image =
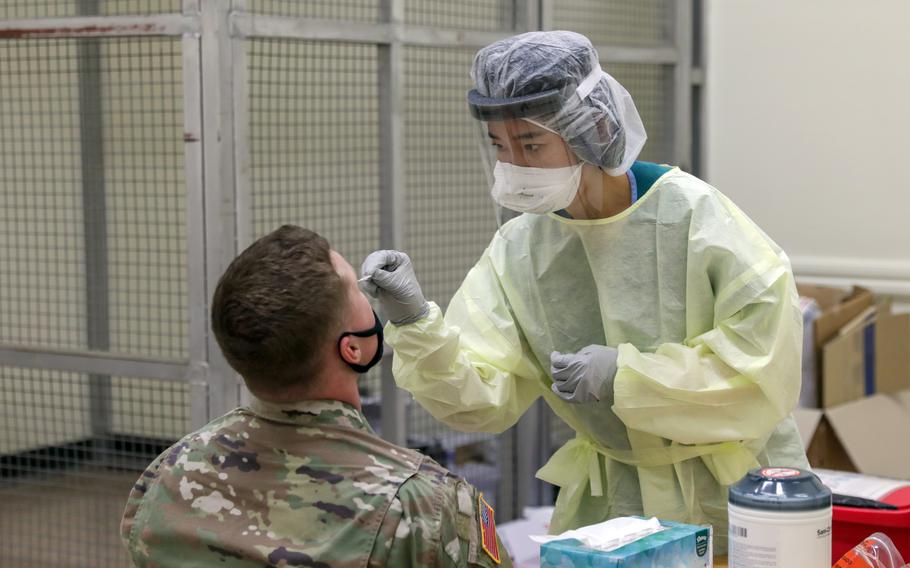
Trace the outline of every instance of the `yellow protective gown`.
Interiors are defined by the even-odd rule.
[[[601,220],[573,220],[554,215],[522,215],[503,226],[456,293],[444,318],[434,303],[428,317],[413,324],[385,327],[386,339],[395,351],[393,369],[397,384],[408,391],[436,418],[458,430],[498,433],[510,427],[540,395],[577,434],[563,446],[538,473],[538,477],[561,488],[551,526],[553,533],[619,516],[644,515],[684,522],[714,524],[716,553],[726,552],[726,487],[757,465],[809,467],[791,413],[799,394],[802,321],[788,257],[745,214],[712,186],[675,168],[664,174],[641,199],[619,215]],[[612,409],[608,400],[579,405],[564,402],[550,391],[549,358],[551,351],[574,352],[591,343],[618,347],[619,354]]]

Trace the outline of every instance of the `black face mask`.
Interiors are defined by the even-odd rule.
[[[377,336],[377,347],[374,357],[367,363],[362,365],[351,363],[342,358],[347,365],[356,372],[362,374],[367,372],[373,367],[380,362],[383,355],[384,344],[383,327],[374,309],[374,315],[375,323],[373,327],[367,330],[362,331],[344,332],[339,338],[338,343],[339,351],[342,338],[347,336],[364,337]]]

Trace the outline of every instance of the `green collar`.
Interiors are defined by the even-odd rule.
[[[362,413],[350,404],[335,400],[309,400],[290,403],[272,403],[254,397],[248,407],[255,415],[268,420],[288,424],[315,428],[328,426],[348,428],[373,432]]]

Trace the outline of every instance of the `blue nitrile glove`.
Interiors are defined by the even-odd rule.
[[[391,322],[397,325],[412,323],[427,316],[429,308],[416,278],[410,258],[403,252],[392,250],[381,250],[370,253],[361,265],[361,275],[367,279],[359,283],[361,289],[370,296],[379,300],[383,314]]]
[[[551,372],[553,380],[552,391],[558,396],[569,403],[585,403],[606,399],[612,403],[613,391],[613,380],[617,370],[618,350],[612,347],[599,345],[590,345],[573,354],[563,354],[555,351],[551,353]]]

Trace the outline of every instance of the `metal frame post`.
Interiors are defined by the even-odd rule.
[[[541,22],[541,0],[514,0],[514,31],[518,33],[530,31],[539,30]]]
[[[539,30],[552,30],[554,25],[554,11],[555,7],[554,5],[556,0],[539,0]]]
[[[690,171],[692,164],[692,84],[693,0],[675,0],[673,4],[672,20],[673,24],[672,36],[677,55],[674,69],[673,126],[673,161],[685,170]]]
[[[99,38],[82,38],[77,41],[77,71],[79,91],[80,126],[80,146],[84,244],[85,254],[86,332],[87,348],[91,351],[108,351],[110,347],[110,321],[107,226],[107,205],[106,200],[101,69],[101,47]],[[88,375],[89,387],[90,428],[94,443],[104,444],[103,440],[110,434],[112,422],[112,388],[110,374],[93,373]],[[99,12],[99,0],[77,0],[77,12],[79,16],[96,16]]]
[[[236,206],[237,250],[238,254],[252,243],[254,231],[252,211],[253,207],[252,188],[250,181],[250,97],[249,70],[246,51],[246,39],[241,35],[234,32],[233,19],[245,11],[245,0],[233,0],[233,10],[230,15],[231,21],[231,48],[233,64],[234,152],[234,173]],[[249,404],[252,395],[243,381],[238,381],[238,397],[241,404]]]
[[[230,31],[230,2],[218,0],[200,0],[201,24],[201,60],[206,63],[201,66],[201,81],[204,104],[202,108],[202,124],[205,238],[205,281],[206,313],[219,278],[237,253],[236,203],[233,87],[234,73],[232,41]],[[206,341],[209,391],[209,411],[215,416],[225,413],[238,404],[238,378],[221,353],[213,334],[208,333]]]
[[[234,32],[233,22],[231,28],[231,47],[233,64],[234,152],[235,157],[234,170],[236,197],[237,249],[239,253],[252,243],[254,231],[252,212],[253,205],[250,178],[251,155],[250,150],[250,98],[249,69],[246,48],[246,39],[241,35]],[[233,10],[230,16],[231,21],[245,10],[245,0],[233,0]]]
[[[189,356],[191,368],[187,375],[190,382],[190,427],[194,430],[204,425],[209,419],[207,346],[208,324],[206,277],[206,254],[204,172],[202,137],[203,129],[202,120],[201,45],[200,32],[182,36],[182,65],[184,112],[184,152],[186,187],[187,283]],[[183,15],[198,17],[200,10],[198,0],[183,0]]]
[[[390,42],[378,46],[379,127],[380,139],[380,247],[386,249],[401,249],[404,243],[405,209],[405,162],[403,153],[404,143],[404,95],[404,46],[397,37]],[[385,356],[381,365],[381,429],[383,437],[390,442],[401,445],[407,445],[407,400],[396,385],[392,373],[392,356]],[[395,26],[404,21],[404,0],[383,0],[381,7],[382,20]]]
[[[706,20],[703,0],[693,0],[693,48],[692,71],[693,94],[692,117],[692,161],[691,168],[694,175],[703,177],[705,169],[705,139],[704,134],[707,130],[704,108],[705,100],[704,92],[705,70],[705,41],[706,35],[705,30]]]

